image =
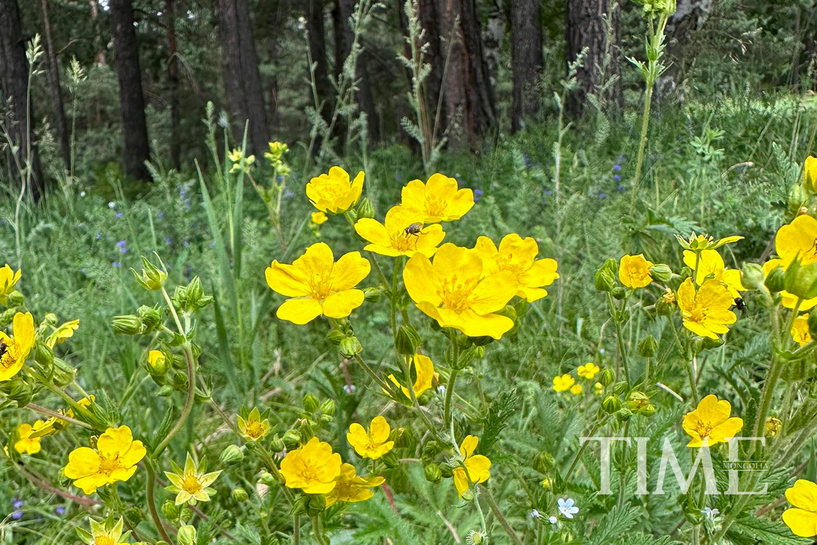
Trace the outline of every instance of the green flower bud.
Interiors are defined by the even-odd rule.
[[[785,283],[786,272],[782,267],[778,266],[771,270],[767,276],[765,281],[765,285],[769,290],[770,292],[775,293],[785,290]]]
[[[655,306],[657,316],[662,316],[667,317],[671,315],[674,308],[673,303],[667,301],[663,298],[661,298],[656,301]]]
[[[334,416],[336,408],[335,401],[331,399],[328,399],[322,403],[320,407],[320,411],[323,415],[328,416]]]
[[[656,264],[649,268],[650,275],[653,279],[664,284],[668,283],[672,278],[672,270],[668,265],[664,264]]]
[[[517,318],[517,314],[515,309],[513,306],[507,305],[501,309],[495,312],[495,313],[508,318],[512,319],[516,324]]]
[[[442,477],[442,472],[439,464],[435,463],[430,463],[424,466],[424,472],[426,480],[432,483],[436,484],[440,482]]]
[[[786,291],[805,300],[817,297],[817,263],[803,266],[800,261],[796,259],[787,267],[784,277],[784,285]]]
[[[803,205],[808,202],[809,197],[807,189],[803,185],[795,184],[790,190],[788,196],[788,206],[787,208],[790,214],[797,214]]]
[[[284,443],[282,438],[277,434],[275,434],[271,442],[271,447],[274,452],[279,452],[283,451],[286,447],[285,443]]]
[[[428,439],[422,446],[422,453],[421,457],[425,460],[430,460],[437,456],[442,450],[441,445],[436,441],[432,439]]]
[[[301,439],[301,435],[296,430],[290,429],[285,432],[282,439],[287,449],[292,449],[296,448],[300,445]]]
[[[332,344],[336,346],[340,345],[341,341],[347,337],[341,330],[334,329],[327,334],[327,338]]]
[[[24,297],[22,293],[16,290],[7,296],[7,306],[11,308],[22,306],[24,302]]]
[[[394,469],[400,466],[400,462],[398,456],[394,451],[390,451],[390,452],[384,455],[381,460],[386,466],[386,467],[390,469]]]
[[[633,415],[632,411],[624,406],[623,408],[615,412],[614,415],[619,422],[624,422],[630,419]]]
[[[381,296],[381,290],[377,288],[368,287],[363,289],[365,301],[371,303],[376,303],[380,300]]]
[[[197,541],[197,533],[195,527],[188,525],[184,525],[178,529],[177,540],[179,545],[196,545]]]
[[[249,496],[246,490],[242,488],[236,488],[231,491],[231,495],[232,499],[239,503],[244,502],[248,500]]]
[[[179,516],[180,513],[179,508],[173,501],[168,500],[163,503],[161,508],[162,512],[167,519],[172,520],[176,520]]]
[[[595,290],[602,292],[612,292],[616,285],[615,275],[607,270],[603,268],[597,271],[595,275]]]
[[[238,462],[243,460],[245,455],[243,449],[236,445],[229,445],[224,449],[220,455],[220,460],[222,464],[228,464]]]
[[[639,352],[642,357],[649,358],[653,357],[657,351],[657,347],[658,347],[656,339],[651,335],[649,335],[643,339],[639,345]]]
[[[357,209],[357,219],[369,218],[370,219],[375,217],[375,211],[372,203],[369,198],[363,198],[360,203]]]
[[[616,412],[622,408],[622,404],[619,398],[613,395],[609,395],[603,400],[602,405],[603,408],[607,413],[611,414]]]
[[[405,324],[399,327],[397,333],[395,341],[395,347],[398,353],[402,355],[413,356],[420,344],[421,340],[419,334],[411,325]]]
[[[8,398],[16,402],[18,406],[22,407],[30,403],[34,395],[31,387],[22,380],[14,380],[0,385]]]
[[[445,462],[437,465],[441,472],[442,477],[447,478],[451,478],[453,475],[453,467],[450,463]]]
[[[303,397],[302,404],[304,410],[308,413],[313,413],[318,410],[320,406],[320,402],[315,396],[309,393]]]
[[[165,384],[157,391],[156,395],[159,397],[168,397],[173,394],[174,389],[171,385],[167,384]]]
[[[321,514],[326,508],[326,503],[324,495],[309,495],[305,505],[305,509],[307,514],[311,517],[315,517]]]
[[[153,331],[157,328],[162,325],[163,313],[163,307],[151,307],[143,305],[137,309],[137,315],[141,320],[145,327],[143,333],[148,333]]]
[[[44,317],[43,324],[49,326],[56,326],[57,321],[57,317],[55,313],[47,312]]]
[[[363,347],[355,336],[347,336],[340,342],[339,351],[342,356],[347,359],[352,359],[363,351]]]
[[[618,381],[612,385],[612,390],[615,395],[621,395],[625,393],[629,389],[629,385],[624,381]]]
[[[535,457],[533,465],[533,469],[542,474],[547,474],[555,465],[555,460],[553,456],[549,453],[545,451],[541,451]]]
[[[643,407],[639,412],[641,414],[647,417],[649,417],[655,414],[657,410],[655,406],[656,405],[654,405],[650,403]]]
[[[598,381],[605,387],[609,386],[613,383],[615,379],[614,372],[608,368],[604,368],[601,372],[600,377],[599,375]]]
[[[143,269],[141,274],[137,273],[133,268],[131,270],[137,282],[143,287],[148,290],[155,291],[162,289],[167,278],[167,274],[164,265],[158,255],[154,254],[160,262],[161,269],[150,262],[146,257],[142,256]]]
[[[274,476],[268,472],[265,471],[261,473],[260,478],[261,483],[267,486],[273,486],[277,484],[277,482]]]
[[[123,334],[130,335],[142,334],[143,330],[143,324],[140,318],[133,315],[125,315],[121,316],[117,316],[113,318],[112,324],[116,332]]]
[[[715,339],[707,338],[702,339],[701,346],[701,350],[705,350],[717,348],[723,345],[724,343],[723,339],[719,337]]]
[[[749,289],[753,289],[755,290],[764,288],[764,275],[762,266],[756,263],[747,262],[743,264],[741,271],[741,281],[743,285]]]
[[[639,411],[645,407],[649,404],[649,399],[643,392],[637,391],[632,391],[627,395],[626,402],[627,406],[630,410],[635,412]]]
[[[54,354],[52,349],[42,342],[38,342],[35,347],[35,361],[41,365],[46,366],[46,367],[51,366],[54,360]]]
[[[414,450],[416,443],[416,439],[411,429],[412,428],[395,428],[390,435],[390,440],[395,441],[395,448],[401,449],[399,448]]]
[[[76,376],[76,371],[62,359],[58,358],[54,358],[53,363],[54,364],[53,371],[53,381],[56,386],[60,387],[64,387],[72,383]]]

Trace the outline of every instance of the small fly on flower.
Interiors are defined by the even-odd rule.
[[[736,309],[742,311],[746,311],[748,307],[747,306],[744,300],[740,297],[736,298],[735,297],[733,308],[732,306],[730,310],[732,309]]]
[[[404,233],[406,237],[411,236],[419,236],[423,228],[423,223],[414,223],[405,228]]]

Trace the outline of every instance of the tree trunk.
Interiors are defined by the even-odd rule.
[[[149,159],[149,150],[144,98],[142,88],[138,41],[134,25],[131,0],[110,0],[110,13],[112,21],[115,50],[115,64],[120,90],[121,112],[123,124],[125,146],[124,155],[125,168],[128,175],[135,179],[149,181],[149,173],[145,164]]]
[[[247,0],[219,0],[219,29],[222,43],[223,75],[228,108],[237,138],[243,137],[245,123],[249,122],[248,143],[249,153],[259,155],[264,152],[270,139],[266,108],[258,64],[258,60],[252,33],[251,22]]]
[[[325,36],[324,11],[324,0],[308,0],[306,7],[306,26],[308,34],[308,42],[311,59],[315,67],[314,76],[318,102],[323,102],[323,106],[318,113],[322,116],[327,125],[331,122],[331,118],[335,97],[334,89],[330,81]]]
[[[14,176],[22,182],[26,178],[27,162],[30,162],[30,173],[28,190],[35,200],[42,196],[44,187],[38,149],[35,139],[35,116],[32,108],[28,101],[29,66],[26,56],[26,45],[23,39],[19,12],[16,0],[0,0],[0,87],[4,100],[10,100],[12,120],[7,119],[7,129],[15,146],[19,146],[17,154],[11,157],[12,166],[10,170]]]
[[[106,53],[103,45],[98,22],[99,9],[97,0],[89,0],[92,23],[94,31],[94,48],[95,50],[94,61],[96,65],[101,66],[106,65]]]
[[[512,4],[511,12],[512,42],[513,93],[512,110],[512,131],[515,132],[522,127],[524,119],[536,115],[539,110],[542,91],[539,85],[544,62],[541,14],[541,0],[515,0]]]
[[[656,99],[661,103],[665,101],[670,103],[679,101],[683,99],[682,86],[685,62],[696,33],[708,19],[714,7],[714,0],[678,0],[676,11],[670,18],[667,25],[666,34],[665,64],[668,68],[659,78],[656,87]]]
[[[357,90],[355,94],[355,101],[358,106],[359,112],[366,115],[368,138],[371,142],[377,142],[381,139],[380,123],[372,91],[370,78],[367,68],[367,60],[369,56],[364,48],[357,59],[356,68]],[[342,70],[343,63],[351,52],[354,39],[354,31],[350,24],[350,17],[356,13],[358,0],[337,0],[338,16],[335,21],[339,28],[335,32],[336,40],[336,60],[340,60],[338,67]]]
[[[610,16],[610,10],[614,0],[567,0],[566,38],[567,60],[572,63],[585,48],[587,52],[583,62],[577,73],[578,88],[569,98],[566,106],[571,115],[578,117],[583,113],[587,102],[587,95],[599,93],[599,87],[618,74],[619,66],[617,59],[620,47],[616,43],[619,39],[618,9]],[[607,92],[606,102],[618,105],[624,103],[619,79]],[[612,24],[611,35],[612,43],[608,43],[608,28],[606,22],[610,18]]]
[[[455,147],[465,142],[473,143],[495,123],[496,115],[493,90],[483,49],[480,25],[477,18],[475,0],[438,0],[438,11],[439,33],[446,46],[443,50],[448,59],[448,70],[444,84],[447,124],[449,129],[455,126],[462,130],[452,130],[449,134],[449,142]]]
[[[168,46],[168,63],[167,68],[170,99],[170,113],[171,121],[170,144],[171,162],[178,171],[181,167],[181,142],[179,130],[180,117],[179,110],[178,83],[178,66],[175,21],[175,9],[174,0],[165,0],[165,9],[164,14]]]
[[[48,0],[41,0],[41,6],[43,15],[46,44],[46,50],[48,61],[48,75],[50,90],[55,111],[55,123],[60,145],[60,149],[66,172],[71,172],[70,136],[68,131],[60,80],[60,74],[58,62],[53,40],[50,16],[48,8]]]

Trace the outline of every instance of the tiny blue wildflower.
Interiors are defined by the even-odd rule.
[[[478,202],[483,194],[483,191],[480,189],[476,189],[473,191],[474,197],[474,201],[477,202]]]
[[[616,171],[620,171],[622,167],[620,165],[616,164],[613,165],[613,170]]]
[[[116,218],[122,218],[124,214],[121,212],[117,212],[116,214]]]
[[[112,261],[112,266],[116,268],[121,268],[122,265],[121,262],[115,261],[113,263]]]
[[[605,192],[600,192],[599,194],[599,198],[602,199],[606,198],[606,196],[607,196]]]
[[[621,180],[621,176],[617,174],[616,173],[613,177],[614,180],[619,181]]]
[[[60,516],[64,515],[66,511],[64,507],[63,506],[59,506],[55,509],[55,513]]]

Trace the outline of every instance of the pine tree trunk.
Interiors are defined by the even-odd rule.
[[[113,28],[115,51],[115,65],[119,83],[121,107],[125,145],[124,158],[126,172],[134,179],[149,181],[149,173],[145,164],[149,159],[149,150],[144,98],[142,87],[138,40],[134,26],[133,13],[131,0],[110,0],[110,12]]]
[[[475,0],[438,0],[439,30],[441,38],[446,45],[443,50],[444,56],[448,56],[448,71],[443,85],[445,96],[447,126],[453,129],[449,135],[449,141],[454,148],[466,142],[472,144],[487,132],[495,123],[496,115],[493,90],[483,49],[480,26],[477,18]]]
[[[511,12],[512,40],[513,95],[512,108],[512,131],[515,132],[522,127],[524,119],[533,116],[538,113],[542,94],[539,84],[544,63],[540,0],[516,0],[512,3]]]
[[[377,142],[381,139],[380,123],[372,91],[370,77],[367,67],[368,55],[364,48],[357,60],[356,67],[357,91],[355,95],[355,101],[358,106],[359,112],[366,115],[369,142]],[[336,42],[336,60],[339,58],[341,70],[344,62],[351,52],[354,39],[354,31],[349,22],[351,16],[356,13],[358,0],[338,0],[338,17],[335,22],[339,27],[334,35],[340,40]]]
[[[178,171],[181,167],[181,142],[179,130],[180,121],[178,87],[179,80],[178,73],[177,45],[175,23],[175,9],[174,0],[165,0],[165,8],[164,15],[168,46],[168,63],[167,68],[170,99],[170,115],[171,119],[170,136],[170,144],[171,162]]]
[[[671,16],[667,24],[665,58],[663,62],[667,67],[666,71],[660,76],[656,86],[656,99],[659,104],[677,102],[683,99],[682,85],[687,58],[695,56],[693,45],[696,33],[705,23],[709,18],[714,7],[714,0],[678,0],[675,13]]]
[[[234,128],[236,138],[243,138],[245,122],[249,121],[248,138],[249,153],[260,155],[266,150],[270,137],[263,91],[258,64],[258,59],[253,38],[248,2],[244,0],[219,0],[219,30],[222,42],[223,76],[228,108]]]
[[[60,72],[54,44],[50,16],[48,8],[48,0],[41,0],[41,6],[43,15],[47,57],[48,61],[48,80],[55,112],[55,125],[60,145],[60,149],[66,171],[70,173],[71,167],[70,136],[68,132],[60,79]]]
[[[0,88],[3,100],[11,100],[11,112],[13,116],[12,123],[6,126],[15,146],[19,146],[17,154],[9,157],[12,164],[10,170],[15,179],[22,182],[26,177],[27,162],[30,161],[30,184],[28,189],[35,200],[43,196],[44,184],[37,145],[35,141],[35,115],[31,106],[28,102],[28,62],[26,56],[26,45],[23,39],[19,12],[16,0],[0,0]]]
[[[425,102],[424,106],[432,123],[438,118],[443,121],[445,117],[443,111],[437,112],[438,109],[444,110],[445,104],[440,102],[445,64],[440,37],[436,0],[417,0],[417,11],[415,15],[419,20],[424,33],[419,47],[425,47],[423,58],[424,63],[429,65],[430,70],[423,83],[423,91]],[[396,0],[401,14],[401,20],[405,19],[405,0]],[[441,137],[442,127],[437,127],[435,138]],[[406,27],[403,31],[407,36],[407,21],[402,22]],[[411,52],[408,48],[406,52],[410,59]]]
[[[596,93],[599,86],[603,84],[601,70],[605,60],[605,54],[609,52],[611,58],[604,78],[609,79],[619,71],[617,59],[619,52],[618,43],[608,44],[606,21],[614,0],[568,0],[567,5],[566,36],[566,49],[568,62],[573,62],[586,47],[587,52],[582,65],[577,74],[578,88],[569,98],[566,106],[571,115],[578,117],[584,112],[587,105],[587,95]],[[607,101],[614,104],[621,104],[623,100],[620,81],[610,89]],[[613,31],[612,35],[613,41],[619,40],[618,9],[612,16]]]

